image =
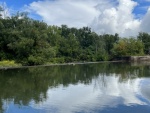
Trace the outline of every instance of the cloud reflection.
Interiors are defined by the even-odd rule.
[[[95,78],[93,78],[92,83],[88,85],[85,85],[80,83],[76,85],[70,85],[67,87],[63,87],[62,85],[57,88],[49,89],[47,93],[48,97],[46,101],[37,105],[33,105],[32,107],[37,108],[43,107],[44,105],[44,109],[49,110],[54,110],[50,112],[54,112],[65,113],[76,112],[88,112],[97,109],[102,110],[108,108],[115,108],[120,105],[130,106],[133,105],[144,105],[148,104],[137,96],[140,95],[150,100],[150,90],[149,90],[143,85],[140,83],[145,83],[150,84],[147,80],[148,79],[142,79],[138,78],[134,79],[129,79],[125,81],[121,82],[119,81],[120,77],[115,75],[109,76],[103,75],[99,75],[99,77]]]

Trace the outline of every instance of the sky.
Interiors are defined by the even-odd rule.
[[[29,15],[31,18],[41,20],[45,22],[49,25],[56,25],[60,26],[63,24],[68,25],[68,27],[73,27],[80,28],[86,26],[90,27],[93,31],[99,34],[113,34],[118,33],[120,36],[125,37],[137,36],[139,32],[145,32],[150,33],[150,20],[149,22],[150,14],[150,0],[0,0],[0,4],[5,4],[7,11],[9,15],[16,13],[18,11],[25,11],[29,12]]]

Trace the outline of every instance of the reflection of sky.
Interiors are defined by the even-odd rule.
[[[108,110],[110,110],[109,113],[117,113],[117,111],[111,111],[117,109],[118,111],[118,106],[120,110],[121,109],[127,109],[127,107],[130,111],[133,110],[133,106],[138,106],[137,109],[140,112],[138,109],[150,110],[150,102],[149,104],[150,98],[150,79],[143,78],[141,79],[138,78],[136,79],[119,82],[119,76],[112,75],[114,76],[100,76],[97,78],[93,79],[91,84],[89,85],[80,84],[74,85],[70,85],[67,87],[63,87],[62,85],[57,88],[49,89],[47,93],[48,97],[46,101],[38,104],[32,103],[28,109],[28,113],[32,113],[33,112],[38,113],[42,112],[49,113],[60,113],[81,112],[97,112],[96,109],[99,112],[108,113],[107,109]],[[14,108],[12,107],[15,105],[11,105],[8,107],[15,109],[15,111],[17,111],[17,113],[22,113],[22,112],[18,110],[19,111],[16,110],[17,108],[18,107]],[[148,113],[147,111],[143,111],[144,113]],[[149,106],[146,109],[145,106]]]
[[[130,80],[123,82],[117,82],[119,81],[119,77],[113,76],[100,76],[97,78],[93,79],[92,84],[88,85],[80,84],[73,86],[75,85],[69,85],[66,89],[61,86],[59,88],[53,89],[49,89],[47,93],[48,95],[48,99],[43,103],[33,106],[36,108],[43,107],[44,105],[44,109],[53,109],[60,113],[69,113],[74,111],[79,112],[83,111],[86,112],[91,111],[98,108],[100,110],[102,110],[106,108],[115,108],[120,105],[130,106],[137,105],[147,105],[147,102],[143,101],[145,100],[137,96],[142,94],[144,99],[145,98],[150,99],[146,95],[150,96],[150,90],[146,90],[146,92],[142,91],[143,90],[143,85],[142,85],[144,81],[149,81],[146,79],[138,79]],[[146,84],[150,84],[150,82]]]
[[[143,97],[148,100],[149,104],[150,102],[150,78],[142,81],[142,87],[141,85],[140,90],[141,92]]]

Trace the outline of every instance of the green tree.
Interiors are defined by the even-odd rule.
[[[150,35],[149,34],[144,32],[140,32],[137,38],[143,42],[145,47],[144,50],[145,55],[146,54],[150,54]]]
[[[73,61],[78,58],[79,52],[79,43],[75,35],[71,33],[68,33],[70,34],[66,37],[68,38],[63,38],[61,44],[60,42],[60,47],[59,52],[60,50],[61,55],[66,57],[66,61],[69,62]]]
[[[139,40],[132,38],[126,39],[128,38],[123,38],[125,39],[120,39],[116,44],[115,42],[113,49],[111,50],[114,56],[123,56],[138,55],[143,55],[144,53],[144,47],[143,43]]]

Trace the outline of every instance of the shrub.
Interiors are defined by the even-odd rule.
[[[22,65],[17,63],[13,60],[9,61],[11,60],[2,60],[4,61],[0,61],[0,67],[15,67],[20,66]]]

